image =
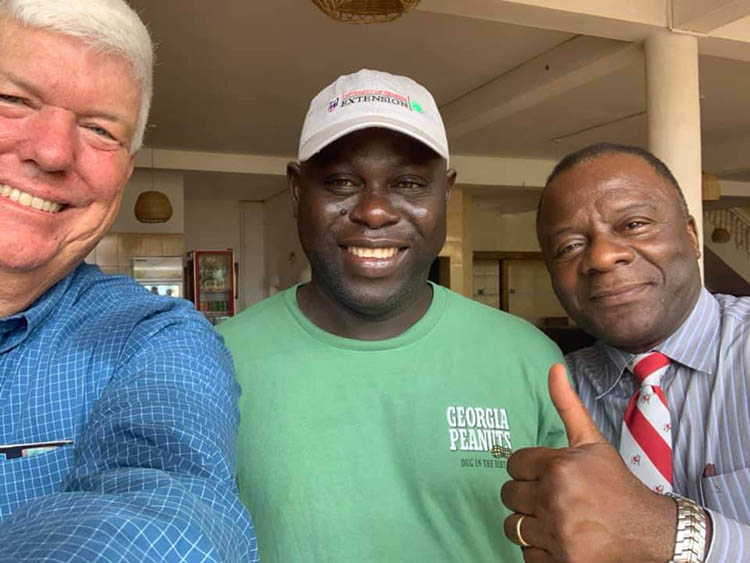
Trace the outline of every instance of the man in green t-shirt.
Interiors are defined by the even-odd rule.
[[[502,522],[509,513],[500,503],[500,487],[508,478],[505,461],[512,451],[529,446],[564,446],[564,429],[547,395],[546,374],[551,364],[562,360],[558,347],[525,321],[479,304],[428,282],[428,273],[446,238],[446,205],[457,175],[448,166],[448,146],[442,121],[431,94],[409,78],[365,70],[338,79],[313,99],[302,130],[298,163],[289,163],[288,176],[301,243],[311,263],[311,282],[278,293],[218,327],[234,355],[238,377],[242,386],[238,473],[241,496],[253,514],[263,562],[521,562],[522,551],[505,538]]]

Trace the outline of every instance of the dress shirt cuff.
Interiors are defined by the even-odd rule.
[[[750,526],[742,524],[715,511],[704,507],[712,522],[712,536],[709,551],[704,563],[721,563],[729,561],[743,561],[750,560]]]

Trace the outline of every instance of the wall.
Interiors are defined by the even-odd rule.
[[[551,317],[566,317],[567,315],[552,290],[550,277],[542,260],[508,260],[506,265],[507,269],[508,297],[508,311],[540,326],[544,324],[544,319]]]
[[[185,200],[185,244],[187,251],[194,250],[225,250],[231,247],[236,253],[240,251],[241,239],[240,214],[238,200]]]
[[[266,201],[264,205],[264,247],[266,278],[264,283],[266,296],[278,290],[288,288],[309,275],[309,263],[298,240],[296,221],[293,216],[291,198],[287,190],[280,193]]]
[[[155,170],[152,178],[151,169],[135,169],[125,189],[120,210],[110,231],[118,233],[184,233],[184,211],[183,180],[181,172]],[[136,218],[133,212],[138,195],[142,192],[153,189],[165,193],[170,200],[173,211],[172,217],[166,223],[140,223]]]
[[[472,239],[474,251],[505,252],[540,252],[535,230],[536,210],[514,213],[500,213],[501,204],[491,206],[473,205],[472,210]],[[537,324],[546,317],[566,316],[551,288],[549,276],[541,259],[537,261],[525,261],[507,260],[506,269],[507,275],[505,291],[510,291],[508,302],[509,311]],[[483,302],[488,302],[487,298],[475,294],[474,298]],[[480,279],[475,279],[478,284],[489,282],[489,278],[484,282]],[[481,287],[486,294],[492,288]],[[490,272],[492,266],[484,266],[489,269],[485,273]]]
[[[239,202],[241,237],[244,244],[241,251],[240,264],[240,292],[244,299],[242,303],[237,305],[245,308],[265,298],[265,276],[264,239],[264,204],[259,202]]]
[[[536,211],[528,211],[523,213],[503,214],[494,208],[488,208],[475,205],[472,209],[472,242],[474,251],[521,251],[536,252],[540,251],[535,234],[535,223]]]
[[[500,283],[499,262],[496,260],[490,260],[474,259],[473,264],[473,293],[472,298],[493,308],[501,308]]]

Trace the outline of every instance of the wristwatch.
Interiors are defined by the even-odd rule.
[[[705,552],[707,527],[706,522],[707,516],[704,510],[692,500],[670,492],[666,494],[677,503],[677,529],[674,553],[669,563],[703,563]]]

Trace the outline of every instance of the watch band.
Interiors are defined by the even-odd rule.
[[[677,529],[674,553],[670,563],[703,563],[704,559],[706,542],[706,520],[707,516],[704,510],[692,500],[673,493],[667,493],[668,496],[674,499],[677,505]]]

